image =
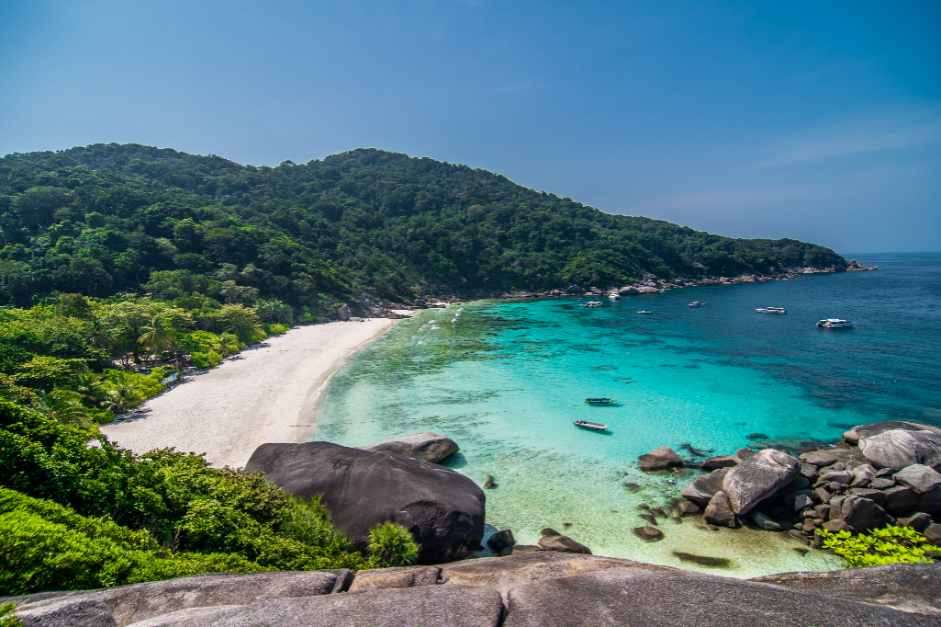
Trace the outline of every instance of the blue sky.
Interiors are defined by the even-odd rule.
[[[306,1],[205,0],[134,2],[111,0],[0,0],[0,154],[60,149],[100,142],[133,142],[219,156],[254,165],[301,162],[358,147],[374,147],[492,170],[526,186],[566,196],[612,213],[645,215],[731,236],[804,239],[847,252],[941,250],[941,3],[934,0],[793,2],[652,1],[576,2],[494,0]]]

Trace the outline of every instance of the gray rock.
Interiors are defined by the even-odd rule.
[[[883,527],[889,523],[889,518],[884,509],[870,499],[849,495],[843,500],[841,508],[842,519],[857,532],[865,532],[875,528]]]
[[[413,588],[376,590],[347,594],[272,600],[243,606],[229,606],[201,612],[194,616],[185,612],[181,615],[170,614],[141,623],[135,623],[133,627],[272,627],[361,627],[365,626],[400,627],[428,627],[444,625],[459,627],[498,627],[503,614],[503,602],[498,592],[491,590],[467,590],[437,586],[422,586]]]
[[[832,497],[829,503],[831,507],[829,516],[831,520],[842,519],[842,503],[846,497],[844,496],[835,496],[837,497]]]
[[[830,503],[831,495],[824,487],[820,487],[815,489],[815,493],[822,503]]]
[[[732,528],[737,527],[736,515],[732,508],[729,497],[722,491],[716,493],[707,506],[704,513],[704,518],[706,522],[718,526],[726,526]]]
[[[856,468],[853,473],[853,477],[849,487],[864,487],[868,486],[870,482],[876,478],[876,470],[870,464],[865,464]]]
[[[822,520],[829,520],[830,504],[823,504],[817,505],[813,508],[818,517]]]
[[[941,486],[939,486],[930,491],[918,496],[917,509],[929,513],[936,513],[941,512]]]
[[[682,572],[659,572],[634,569],[612,569],[515,587],[508,592],[505,627],[721,627],[793,627],[797,625],[821,625],[865,627],[902,627],[936,625],[934,618],[905,613],[893,609],[771,585],[715,576]]]
[[[438,463],[460,449],[452,439],[430,432],[424,432],[376,442],[359,448],[371,452],[383,451],[395,453],[413,459],[434,463]]]
[[[888,513],[895,514],[911,511],[917,507],[919,500],[919,495],[909,488],[904,486],[892,487],[883,491],[886,497],[886,502],[884,507]]]
[[[349,305],[343,304],[338,308],[337,313],[338,318],[342,321],[348,321],[352,316],[352,314]]]
[[[658,524],[655,516],[648,514],[640,514],[639,517],[646,522],[651,525],[655,526]]]
[[[815,481],[819,476],[818,467],[812,464],[806,463],[801,463],[800,475],[805,477],[810,481]]]
[[[865,425],[857,426],[843,434],[843,439],[851,445],[857,446],[860,440],[866,438],[884,433],[891,430],[900,430],[919,431],[924,430],[935,433],[936,435],[941,436],[941,429],[928,425],[905,421],[885,421],[887,422],[874,423]]]
[[[663,446],[647,454],[641,455],[638,459],[638,463],[641,470],[648,472],[666,470],[673,467],[678,467],[683,465],[682,460],[674,450],[667,446]]]
[[[501,530],[491,536],[487,541],[488,546],[498,553],[504,549],[512,546],[516,544],[516,542],[512,532],[509,528],[504,530]]]
[[[436,566],[431,567],[421,566],[417,567],[408,567],[362,570],[357,573],[349,589],[349,593],[380,589],[397,589],[431,585],[437,585],[440,574],[441,568]]]
[[[539,546],[546,551],[551,551],[591,555],[592,553],[588,547],[564,535],[558,535],[554,536],[543,536],[538,542]]]
[[[705,471],[710,471],[734,466],[738,464],[738,458],[733,455],[725,455],[723,456],[717,456],[709,458],[703,461],[702,468]]]
[[[177,612],[200,608],[248,604],[272,599],[326,595],[347,589],[353,580],[353,574],[346,570],[306,572],[272,572],[248,574],[206,574],[80,593],[63,593],[76,602],[83,600],[104,603],[118,625],[126,625]],[[66,600],[60,596],[51,599],[44,595],[32,595],[15,599],[20,611],[29,608],[38,609],[42,606]],[[90,622],[89,627],[98,627],[98,623]],[[67,623],[51,623],[57,627]],[[82,615],[76,609],[74,615]]]
[[[15,615],[22,627],[119,627],[114,617],[107,605],[101,601],[83,596],[70,596],[63,598],[57,598],[42,602],[18,606]]]
[[[474,482],[464,476],[440,466],[385,452],[371,453],[324,442],[308,442],[297,444],[264,444],[256,449],[245,468],[246,472],[265,472],[265,478],[296,496],[303,497],[323,496],[322,501],[331,514],[334,524],[347,535],[357,549],[365,549],[370,529],[381,522],[390,521],[401,524],[410,531],[421,547],[419,562],[425,564],[463,559],[479,546],[484,532],[484,493]]]
[[[823,572],[803,572],[776,574],[754,578],[753,581],[787,587],[792,589],[886,607],[905,612],[930,615],[941,615],[941,595],[937,594],[941,586],[941,564],[891,564],[877,567],[845,569]]]
[[[894,474],[894,479],[898,482],[913,489],[916,493],[921,494],[928,492],[941,485],[941,474],[926,465],[920,464],[914,464],[905,468]]]
[[[923,464],[936,469],[941,468],[941,435],[927,430],[914,431],[910,430],[894,429],[859,440],[859,448],[875,467],[903,469],[914,464]]]
[[[794,510],[799,511],[813,506],[813,502],[809,495],[803,494],[799,494],[795,497],[794,506]]]
[[[882,477],[880,478],[876,478],[871,481],[869,487],[875,489],[879,489],[884,490],[892,487],[896,485],[896,480],[886,477]]]
[[[847,495],[853,495],[870,499],[880,506],[884,506],[887,502],[887,498],[884,492],[878,490],[866,488],[851,488],[847,493]]]
[[[927,526],[922,533],[930,543],[936,546],[941,546],[941,524],[934,523]]]
[[[844,486],[849,486],[854,478],[854,474],[844,471],[838,471],[834,472],[832,471],[821,474],[816,483],[816,485],[825,485],[829,483],[837,483]]]
[[[649,512],[655,516],[663,518],[667,517],[667,514],[662,507],[655,506],[655,507],[650,508]]]
[[[677,502],[675,508],[679,513],[682,516],[699,514],[701,510],[695,503],[684,499]]]
[[[834,455],[826,451],[812,451],[800,455],[799,459],[804,462],[812,465],[816,467],[822,467],[829,466],[837,462],[837,457]]]
[[[812,485],[809,479],[799,474],[798,474],[792,482],[786,486],[786,490],[800,490],[808,488]]]
[[[723,468],[701,476],[697,477],[687,488],[682,491],[682,496],[689,500],[702,505],[706,505],[718,491],[722,491],[725,478],[730,469],[728,468]]]
[[[637,289],[640,294],[657,294],[663,291],[654,287],[644,286]]]
[[[633,533],[641,539],[648,542],[663,540],[664,534],[659,529],[649,526],[642,526],[631,529]]]
[[[919,532],[923,532],[927,527],[931,525],[933,521],[929,515],[923,512],[919,512],[910,517],[904,518],[900,518],[898,521],[900,525],[910,527]]]
[[[619,290],[620,296],[636,295],[640,295],[640,291],[634,287],[628,286],[627,287],[623,287]]]
[[[783,526],[760,511],[754,510],[751,514],[752,519],[756,526],[767,531],[781,532],[785,530]]]
[[[785,453],[772,449],[764,449],[755,455],[741,461],[739,465],[729,469],[723,483],[723,491],[727,494],[733,511],[737,514],[745,514],[761,501],[792,481],[799,473],[800,465],[797,459]]]
[[[756,452],[748,448],[743,448],[736,451],[735,455],[740,461],[747,458],[754,456]]]
[[[826,522],[822,525],[823,529],[824,529],[832,533],[838,533],[842,531],[853,531],[851,527],[842,519],[831,520]]]

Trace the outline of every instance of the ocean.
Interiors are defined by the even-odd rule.
[[[445,464],[481,484],[491,474],[498,487],[486,491],[488,530],[511,528],[519,543],[534,544],[545,526],[561,530],[599,554],[744,577],[785,571],[839,568],[838,559],[786,536],[747,528],[712,530],[691,517],[680,524],[660,522],[664,540],[646,544],[630,532],[642,524],[636,504],[661,505],[695,478],[695,470],[684,476],[645,475],[637,469],[637,457],[666,444],[691,461],[701,460],[682,445],[713,455],[732,454],[740,448],[777,447],[794,453],[815,443],[836,441],[851,426],[891,419],[913,420],[941,426],[941,386],[937,384],[941,345],[941,253],[850,255],[866,265],[879,265],[875,272],[804,275],[794,280],[724,286],[701,286],[608,301],[595,310],[578,306],[582,298],[474,302],[418,312],[362,351],[333,377],[319,413],[315,439],[351,446],[428,430],[453,438],[462,449]],[[815,322],[833,316],[857,322],[853,329],[820,329]],[[584,431],[571,423],[578,418],[609,424],[607,432]],[[615,406],[588,406],[586,397],[615,397]],[[784,306],[788,315],[758,314],[754,307]],[[692,300],[706,301],[706,307],[687,308]]]

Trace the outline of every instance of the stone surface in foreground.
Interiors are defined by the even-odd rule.
[[[825,573],[788,573],[747,581],[606,557],[537,551],[503,558],[485,558],[435,566],[363,571],[355,575],[347,571],[293,572],[205,575],[96,591],[41,594],[10,599],[18,604],[17,615],[25,627],[440,627],[604,627],[608,626],[677,627],[825,626],[830,627],[922,627],[941,625],[936,591],[941,589],[941,564],[892,566]]]

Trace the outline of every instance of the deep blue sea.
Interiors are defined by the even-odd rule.
[[[941,426],[941,253],[847,255],[880,270],[873,272],[806,275],[798,279],[764,283],[674,289],[657,295],[626,297],[594,309],[579,307],[580,298],[476,302],[420,312],[373,343],[334,376],[319,414],[316,439],[354,446],[400,435],[430,430],[453,438],[462,448],[448,464],[481,484],[491,474],[499,487],[487,491],[487,519],[493,527],[512,528],[519,542],[535,543],[543,526],[561,529],[599,554],[701,569],[679,555],[685,553],[730,559],[724,574],[744,576],[784,571],[835,568],[837,562],[821,551],[809,551],[790,537],[748,529],[712,531],[688,518],[683,524],[659,523],[667,538],[651,545],[638,540],[629,530],[641,524],[635,504],[658,504],[679,493],[694,475],[674,477],[677,485],[637,471],[636,457],[666,443],[688,460],[700,460],[682,448],[683,443],[715,455],[734,453],[738,448],[774,446],[795,452],[815,442],[833,442],[852,425],[902,418]],[[855,329],[818,329],[816,321],[830,316],[856,321]],[[571,423],[580,418],[609,424],[608,432],[583,431]],[[616,406],[587,406],[585,397],[617,397]],[[761,315],[753,309],[766,306],[784,306],[788,315]],[[686,307],[691,300],[707,301],[705,308]],[[626,488],[627,482],[644,486],[639,492]]]

